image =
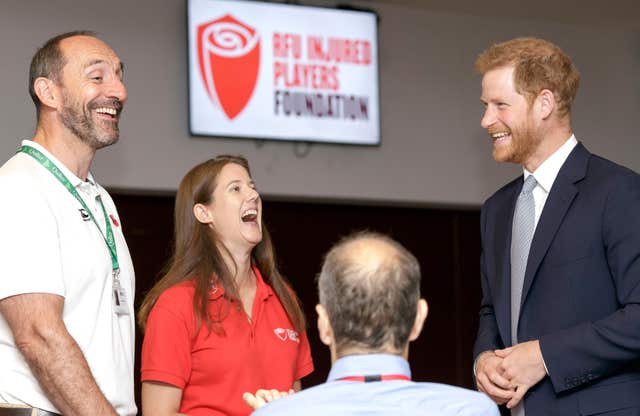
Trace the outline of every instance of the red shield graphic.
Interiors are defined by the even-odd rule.
[[[230,15],[226,15],[218,19],[199,25],[197,29],[197,44],[200,73],[206,90],[214,105],[221,107],[229,119],[233,119],[245,108],[253,93],[257,79],[260,61],[260,39],[255,29],[239,21]]]

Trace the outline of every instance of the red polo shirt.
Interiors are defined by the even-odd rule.
[[[194,286],[192,281],[183,282],[165,291],[159,298],[148,317],[141,358],[141,381],[159,381],[179,387],[183,390],[180,412],[191,416],[232,415],[247,415],[252,412],[242,399],[243,392],[254,392],[260,388],[288,391],[295,381],[313,372],[313,365],[306,333],[298,334],[289,320],[284,309],[271,287],[264,282],[258,269],[254,267],[257,287],[252,312],[252,323],[248,319],[242,308],[237,309],[237,303],[231,303],[227,317],[221,322],[226,335],[219,335],[208,331],[205,324],[196,330],[193,306]],[[212,289],[209,298],[209,311],[214,316],[221,308],[225,308],[222,287]]]

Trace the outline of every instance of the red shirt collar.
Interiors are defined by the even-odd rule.
[[[253,263],[252,267],[254,274],[256,277],[256,297],[266,300],[270,296],[274,294],[273,290],[269,284],[265,283],[261,273],[257,266]],[[216,283],[212,283],[212,286],[209,292],[209,300],[216,300],[222,297],[225,292],[224,288],[220,285]]]

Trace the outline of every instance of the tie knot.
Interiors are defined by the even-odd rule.
[[[533,175],[529,175],[525,181],[523,185],[521,193],[526,194],[530,194],[537,184],[537,182]]]

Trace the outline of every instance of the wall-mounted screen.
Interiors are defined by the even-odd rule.
[[[377,17],[371,12],[249,1],[203,0],[188,0],[190,130],[192,135],[342,143],[349,144],[377,145],[380,141],[377,40]]]

